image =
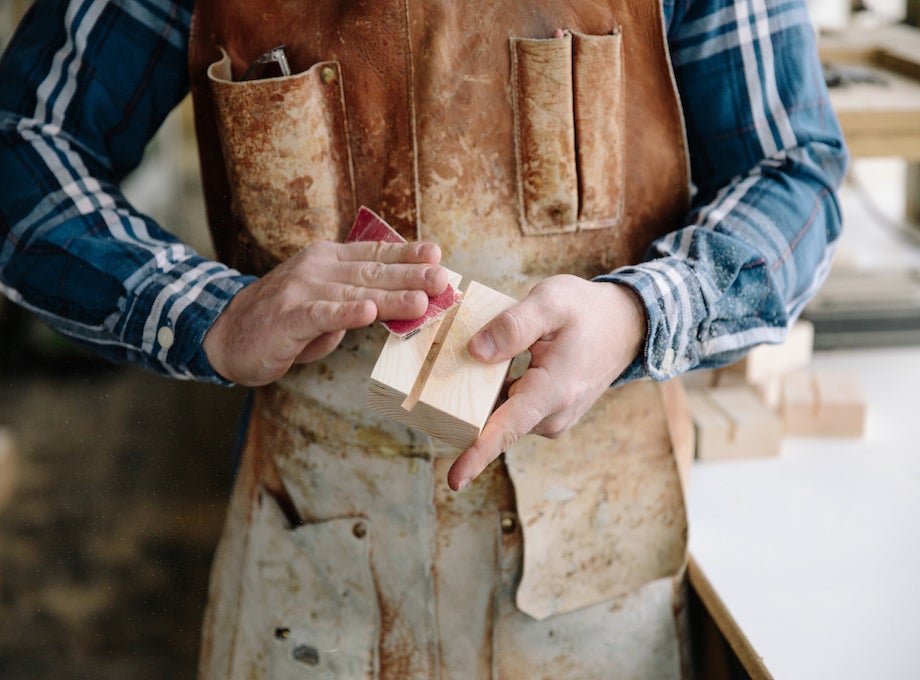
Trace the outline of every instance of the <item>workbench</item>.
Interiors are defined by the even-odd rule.
[[[912,161],[920,161],[920,30],[906,25],[890,25],[867,30],[856,28],[821,36],[818,44],[822,62],[826,64],[863,67],[885,82],[858,82],[830,88],[830,97],[851,153],[855,157],[897,156]]]
[[[857,27],[822,35],[818,43],[822,63],[836,65],[854,65],[866,67],[883,79],[884,83],[855,83],[830,89],[830,99],[841,125],[851,155],[855,158],[892,156],[902,158],[908,162],[905,215],[908,223],[920,226],[920,29],[904,24],[896,24],[867,29]]]
[[[755,679],[774,678],[778,680],[853,679],[914,680],[920,676],[920,424],[916,408],[915,381],[920,372],[920,348],[818,352],[813,361],[815,368],[849,371],[860,376],[868,405],[867,429],[863,439],[785,439],[779,458],[695,464],[690,478],[689,501],[691,562],[688,582],[749,675]],[[711,671],[697,677],[714,680],[721,675]]]

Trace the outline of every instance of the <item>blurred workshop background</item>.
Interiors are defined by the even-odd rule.
[[[167,380],[132,367],[110,365],[72,346],[0,296],[0,679],[85,678],[89,680],[193,678],[209,567],[232,480],[234,446],[244,391]],[[876,48],[853,43],[852,35],[891,29],[895,48],[917,40],[920,0],[809,0],[836,100],[849,112],[845,128],[856,158],[841,196],[847,227],[829,283],[805,315],[813,323],[815,349],[920,343],[920,59],[879,60]],[[207,255],[213,252],[206,230],[189,101],[168,119],[125,189],[132,202]],[[0,49],[6,44],[29,3],[23,0],[0,0]]]

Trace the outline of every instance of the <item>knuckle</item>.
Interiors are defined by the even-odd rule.
[[[347,302],[353,302],[365,297],[365,289],[358,286],[343,286],[342,291],[340,296],[342,301]]]
[[[543,421],[540,426],[540,434],[545,437],[551,439],[557,439],[564,435],[571,427],[572,423],[568,416],[560,412],[549,417]]]
[[[526,326],[518,314],[509,309],[501,312],[494,320],[493,332],[502,335],[504,340],[513,344],[519,342],[524,338]]]
[[[371,244],[369,256],[372,260],[377,261],[383,260],[386,256],[390,245],[385,242],[375,242]]]
[[[302,248],[298,254],[301,258],[302,262],[312,263],[320,259],[339,259],[340,253],[335,244],[325,241],[314,241]]]
[[[372,286],[377,282],[381,280],[385,273],[385,265],[377,261],[363,263],[359,268],[359,278],[364,285]]]
[[[280,312],[285,313],[295,310],[303,306],[303,297],[294,281],[287,281],[284,285],[280,286],[274,297],[274,302],[276,307]]]
[[[555,411],[562,411],[574,405],[579,400],[580,392],[577,386],[570,384],[564,384],[559,387],[559,392],[555,401]]]

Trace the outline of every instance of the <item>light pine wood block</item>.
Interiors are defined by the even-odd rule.
[[[407,416],[402,406],[403,401],[409,396],[430,351],[445,321],[450,319],[457,310],[454,308],[445,313],[440,319],[436,319],[424,326],[415,334],[405,339],[393,334],[389,335],[371,374],[367,403],[369,407],[390,417],[405,422]],[[459,289],[462,275],[447,269],[449,282],[455,289]]]
[[[801,371],[786,375],[784,382],[782,411],[787,436],[804,436],[858,438],[864,435],[866,415],[866,403],[857,380],[852,376],[840,373],[808,371]]]
[[[712,387],[741,387],[746,386],[751,388],[765,405],[775,412],[779,412],[782,400],[783,375],[770,375],[756,383],[749,383],[742,373],[733,371],[717,371],[717,377]]]
[[[753,389],[745,385],[688,391],[688,398],[696,432],[696,458],[702,461],[778,456],[783,434],[782,419],[761,401]]]
[[[717,369],[697,369],[683,374],[679,377],[686,390],[701,390],[711,388],[717,385],[720,373]]]
[[[761,345],[751,350],[746,357],[722,370],[743,375],[746,382],[754,385],[763,383],[779,375],[808,367],[812,360],[814,340],[814,327],[812,323],[804,320],[799,320],[790,328],[784,343],[777,345]]]
[[[372,373],[368,406],[457,448],[467,448],[476,440],[493,408],[500,392],[511,361],[495,364],[485,364],[474,359],[467,350],[467,345],[473,334],[498,314],[515,303],[515,299],[472,281],[464,293],[462,302],[440,322],[439,327],[423,335],[419,334],[405,341],[388,339]],[[413,343],[407,347],[398,343]]]
[[[420,429],[450,445],[460,448],[467,448],[476,440],[493,408],[503,385],[511,360],[496,364],[485,364],[473,358],[466,348],[473,334],[501,312],[515,304],[515,299],[472,281],[464,294],[464,298],[446,335],[416,404],[403,403],[417,413],[423,424]]]

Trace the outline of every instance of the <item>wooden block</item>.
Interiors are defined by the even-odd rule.
[[[419,374],[444,322],[449,320],[456,311],[456,307],[443,316],[422,327],[418,332],[405,339],[393,333],[389,336],[371,374],[367,406],[392,418],[405,422],[408,417],[406,412],[402,407],[402,403],[410,394]],[[447,269],[450,286],[458,289],[463,276]]]
[[[782,398],[783,375],[777,375],[768,376],[756,383],[748,383],[742,373],[731,371],[719,371],[713,387],[738,387],[747,386],[751,388],[765,405],[775,412],[779,412]]]
[[[711,388],[717,385],[719,373],[718,369],[698,369],[682,374],[680,379],[685,389],[690,390],[699,390]]]
[[[746,357],[722,370],[742,374],[748,384],[759,384],[779,375],[810,366],[814,342],[814,326],[810,321],[798,320],[790,329],[784,343],[777,345],[761,345],[751,350]]]
[[[499,364],[484,364],[474,359],[466,349],[471,336],[495,316],[515,303],[514,299],[475,282],[470,282],[459,306],[447,314],[433,332],[423,328],[422,334],[405,340],[387,341],[372,373],[368,406],[457,448],[467,448],[476,440],[495,404],[511,362]],[[395,343],[412,343],[408,348]]]
[[[832,372],[800,371],[787,375],[784,380],[782,411],[786,432],[790,436],[805,436],[859,438],[865,433],[866,404],[857,381],[853,375]]]
[[[0,510],[2,510],[10,500],[13,494],[16,481],[16,464],[15,441],[10,431],[5,428],[0,428]]]
[[[687,392],[696,431],[696,458],[703,461],[774,456],[779,453],[783,432],[782,420],[760,400],[752,388],[746,386],[720,387],[707,390],[694,390]]]

